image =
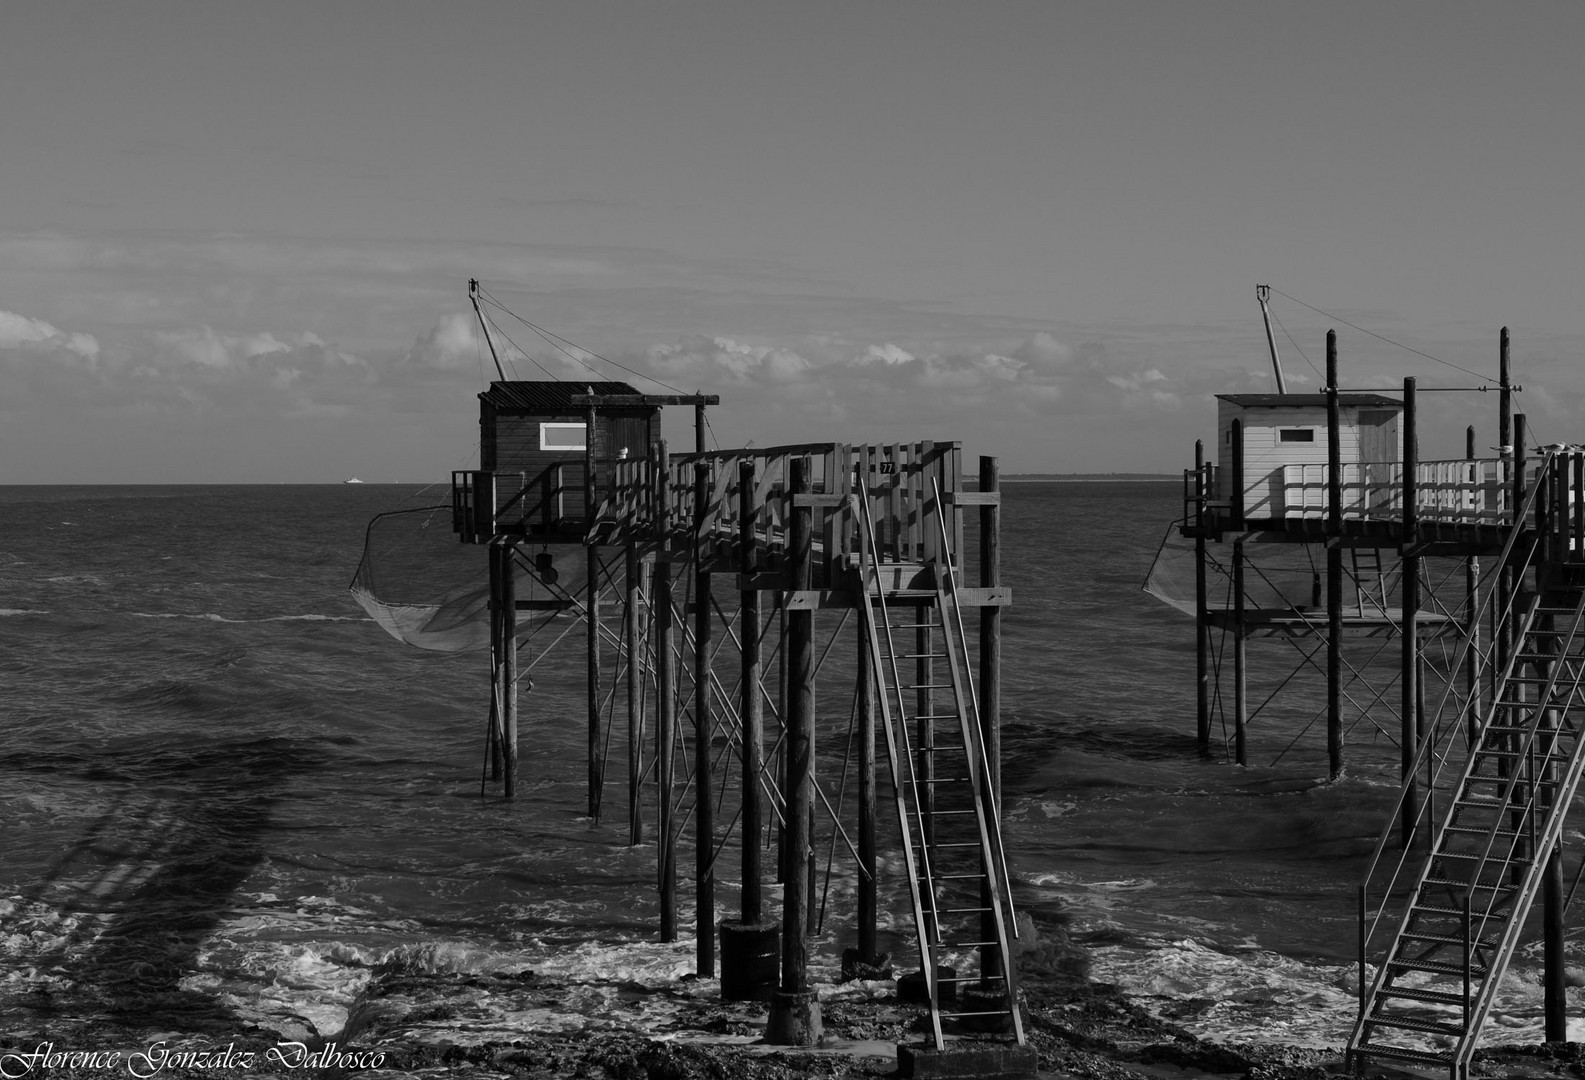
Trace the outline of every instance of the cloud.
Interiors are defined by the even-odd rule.
[[[892,343],[888,342],[882,345],[869,345],[856,361],[861,366],[877,362],[889,366],[895,366],[912,363],[917,359],[914,355]]]
[[[101,346],[93,335],[79,332],[67,333],[42,320],[0,310],[0,349],[16,349],[44,352],[63,350],[89,361],[97,360]]]
[[[763,384],[784,386],[805,381],[816,369],[816,364],[793,349],[768,345],[752,345],[724,337],[690,337],[673,344],[656,344],[645,351],[644,359],[666,382],[679,383],[722,380],[735,385]]]
[[[478,367],[482,354],[489,352],[476,330],[476,322],[460,311],[443,316],[425,332],[419,335],[403,358],[403,363],[408,366],[446,370],[470,369]]]

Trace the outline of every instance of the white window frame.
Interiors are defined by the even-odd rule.
[[[587,449],[587,431],[585,422],[539,422],[539,449],[551,451],[581,451]]]

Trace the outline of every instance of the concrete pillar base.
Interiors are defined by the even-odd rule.
[[[987,989],[978,987],[964,987],[960,994],[960,1008],[965,1012],[988,1013],[1007,1008],[1007,995],[1004,988]],[[986,1033],[1011,1033],[1013,1025],[1009,1014],[963,1016],[958,1020],[960,1026],[967,1031]]]
[[[813,991],[791,993],[776,991],[772,997],[764,1041],[772,1045],[801,1046],[813,1046],[819,1043],[823,1035],[821,1011],[817,993]]]
[[[721,996],[724,1001],[770,1001],[778,985],[780,957],[780,926],[776,923],[758,923],[752,924],[724,921],[720,925]]]
[[[841,967],[841,980],[845,982],[857,979],[868,981],[891,979],[895,976],[889,953],[879,953],[872,957],[864,957],[858,948],[846,948],[843,952]]]
[[[899,1000],[911,1003],[929,1003],[929,993],[924,971],[920,970],[902,975],[897,980],[897,984]],[[938,997],[943,1003],[956,1001],[958,983],[949,981],[955,977],[957,973],[954,967],[947,965],[937,965],[936,970]]]
[[[981,1042],[947,1047],[940,1051],[931,1046],[898,1044],[897,1055],[899,1080],[957,1080],[962,1077],[978,1080],[1036,1080],[1039,1055],[1032,1046]]]

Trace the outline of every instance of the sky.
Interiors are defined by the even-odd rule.
[[[1585,386],[1585,81],[1578,76],[1585,4],[1514,2],[885,2],[513,2],[56,0],[7,6],[0,64],[0,484],[440,481],[477,463],[477,395],[495,374],[467,293],[479,278],[509,378],[623,379],[648,392],[719,393],[709,424],[713,445],[954,440],[1011,473],[1176,472],[1192,464],[1195,439],[1215,440],[1215,395],[1275,389],[1255,285],[1270,284],[1275,337],[1290,391],[1319,388],[1329,329],[1336,329],[1344,389],[1487,387],[1496,379],[1499,330],[1510,328],[1517,400],[1539,442],[1578,441]],[[1483,448],[1496,441],[1496,394],[1422,393],[1422,456],[1461,456],[1468,423]],[[667,439],[691,449],[688,409],[669,410]]]

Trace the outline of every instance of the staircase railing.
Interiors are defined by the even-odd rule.
[[[939,1049],[946,1045],[938,1009],[937,962],[933,912],[926,911],[926,897],[921,895],[921,885],[934,879],[928,865],[929,850],[921,844],[917,861],[912,837],[916,827],[922,837],[925,827],[922,818],[911,828],[909,806],[918,807],[918,801],[909,795],[919,790],[913,755],[907,748],[906,728],[899,732],[897,720],[906,715],[889,616],[877,566],[874,526],[866,483],[860,475],[857,514],[861,525],[860,544],[861,577],[867,605],[873,580],[875,607],[866,617],[871,668],[878,676],[877,694],[894,792],[893,803],[897,814],[905,866],[911,886],[911,896],[923,977],[932,1007],[930,1011],[934,1044]],[[891,690],[897,693],[895,717],[889,700]],[[886,644],[883,652],[877,628],[884,629]]]
[[[1556,843],[1562,831],[1562,813],[1548,814],[1545,830],[1537,835],[1537,799],[1571,797],[1579,766],[1563,780],[1534,780],[1536,743],[1545,714],[1560,686],[1571,682],[1562,708],[1578,699],[1584,663],[1566,660],[1580,626],[1581,602],[1573,604],[1573,621],[1564,634],[1534,624],[1557,568],[1581,565],[1585,520],[1585,455],[1572,451],[1546,453],[1508,533],[1498,565],[1511,570],[1517,583],[1533,565],[1538,568],[1536,588],[1517,636],[1506,630],[1495,635],[1490,649],[1478,652],[1477,679],[1495,667],[1493,653],[1504,661],[1490,708],[1492,718],[1532,703],[1536,709],[1517,746],[1496,754],[1486,744],[1486,725],[1475,734],[1457,796],[1473,778],[1480,762],[1512,756],[1513,775],[1499,771],[1503,804],[1519,797],[1512,810],[1528,820],[1531,858]],[[1397,944],[1408,935],[1425,880],[1424,861],[1416,857],[1412,864],[1418,876],[1374,978],[1368,979],[1369,961],[1392,898],[1408,879],[1413,846],[1408,842],[1434,815],[1434,796],[1455,737],[1466,725],[1453,723],[1418,746],[1359,888],[1359,1016],[1349,1043],[1351,1052],[1371,1053],[1364,1043],[1373,1020],[1370,1011],[1393,976]],[[1481,912],[1473,911],[1469,896],[1463,897],[1463,1024],[1459,1044],[1448,1059],[1454,1076],[1462,1076],[1524,921],[1513,914],[1528,908],[1539,876],[1533,873],[1514,883],[1517,893],[1503,898],[1514,902],[1505,908],[1495,890]],[[1557,662],[1547,666],[1534,703],[1515,701],[1504,693],[1520,664],[1537,662],[1504,642],[1528,643],[1533,632],[1561,641]],[[1492,586],[1470,616],[1473,621],[1495,614],[1497,626],[1512,627],[1521,588],[1506,593]],[[1404,825],[1407,835],[1389,875],[1383,873],[1387,847],[1424,768],[1427,795]],[[1478,883],[1492,858],[1499,830],[1494,825],[1481,851],[1458,853],[1476,863],[1469,881]],[[1475,946],[1493,950],[1478,989],[1473,985],[1472,960]],[[1472,644],[1470,635],[1463,636],[1450,670],[1463,668]],[[1550,736],[1544,769],[1557,770],[1556,735]],[[1488,922],[1501,916],[1503,931],[1499,940],[1486,939]],[[1443,834],[1432,837],[1426,860],[1442,856]],[[1450,681],[1432,715],[1440,716],[1453,687]],[[1371,894],[1383,876],[1379,906],[1372,912]],[[1515,852],[1500,856],[1504,874]],[[1387,1044],[1376,1044],[1376,1052],[1390,1052]]]
[[[1360,982],[1359,1007],[1362,1019],[1368,998],[1367,965],[1372,946],[1387,910],[1387,903],[1409,869],[1413,845],[1402,845],[1385,883],[1380,888],[1381,904],[1371,917],[1370,897],[1384,865],[1383,860],[1394,833],[1402,826],[1417,835],[1435,809],[1432,797],[1420,801],[1412,821],[1402,822],[1404,808],[1422,783],[1429,794],[1434,792],[1451,755],[1455,739],[1469,728],[1453,721],[1445,725],[1439,737],[1426,738],[1417,749],[1405,773],[1390,814],[1371,855],[1360,884],[1359,969]],[[1496,565],[1516,568],[1516,580],[1531,566],[1539,548],[1530,535],[1520,557],[1515,562],[1515,552],[1526,533],[1525,523],[1534,509],[1542,484],[1532,484],[1509,532]],[[1516,590],[1506,595],[1493,584],[1468,616],[1472,622],[1490,617],[1500,598],[1504,603],[1495,625],[1508,626],[1520,591]],[[1494,666],[1493,657],[1501,648],[1501,634],[1477,654],[1477,680]],[[1447,670],[1458,671],[1464,667],[1473,643],[1471,635],[1463,635]],[[1440,717],[1455,686],[1450,679],[1430,715]],[[1378,969],[1376,983],[1385,977],[1385,967]]]

